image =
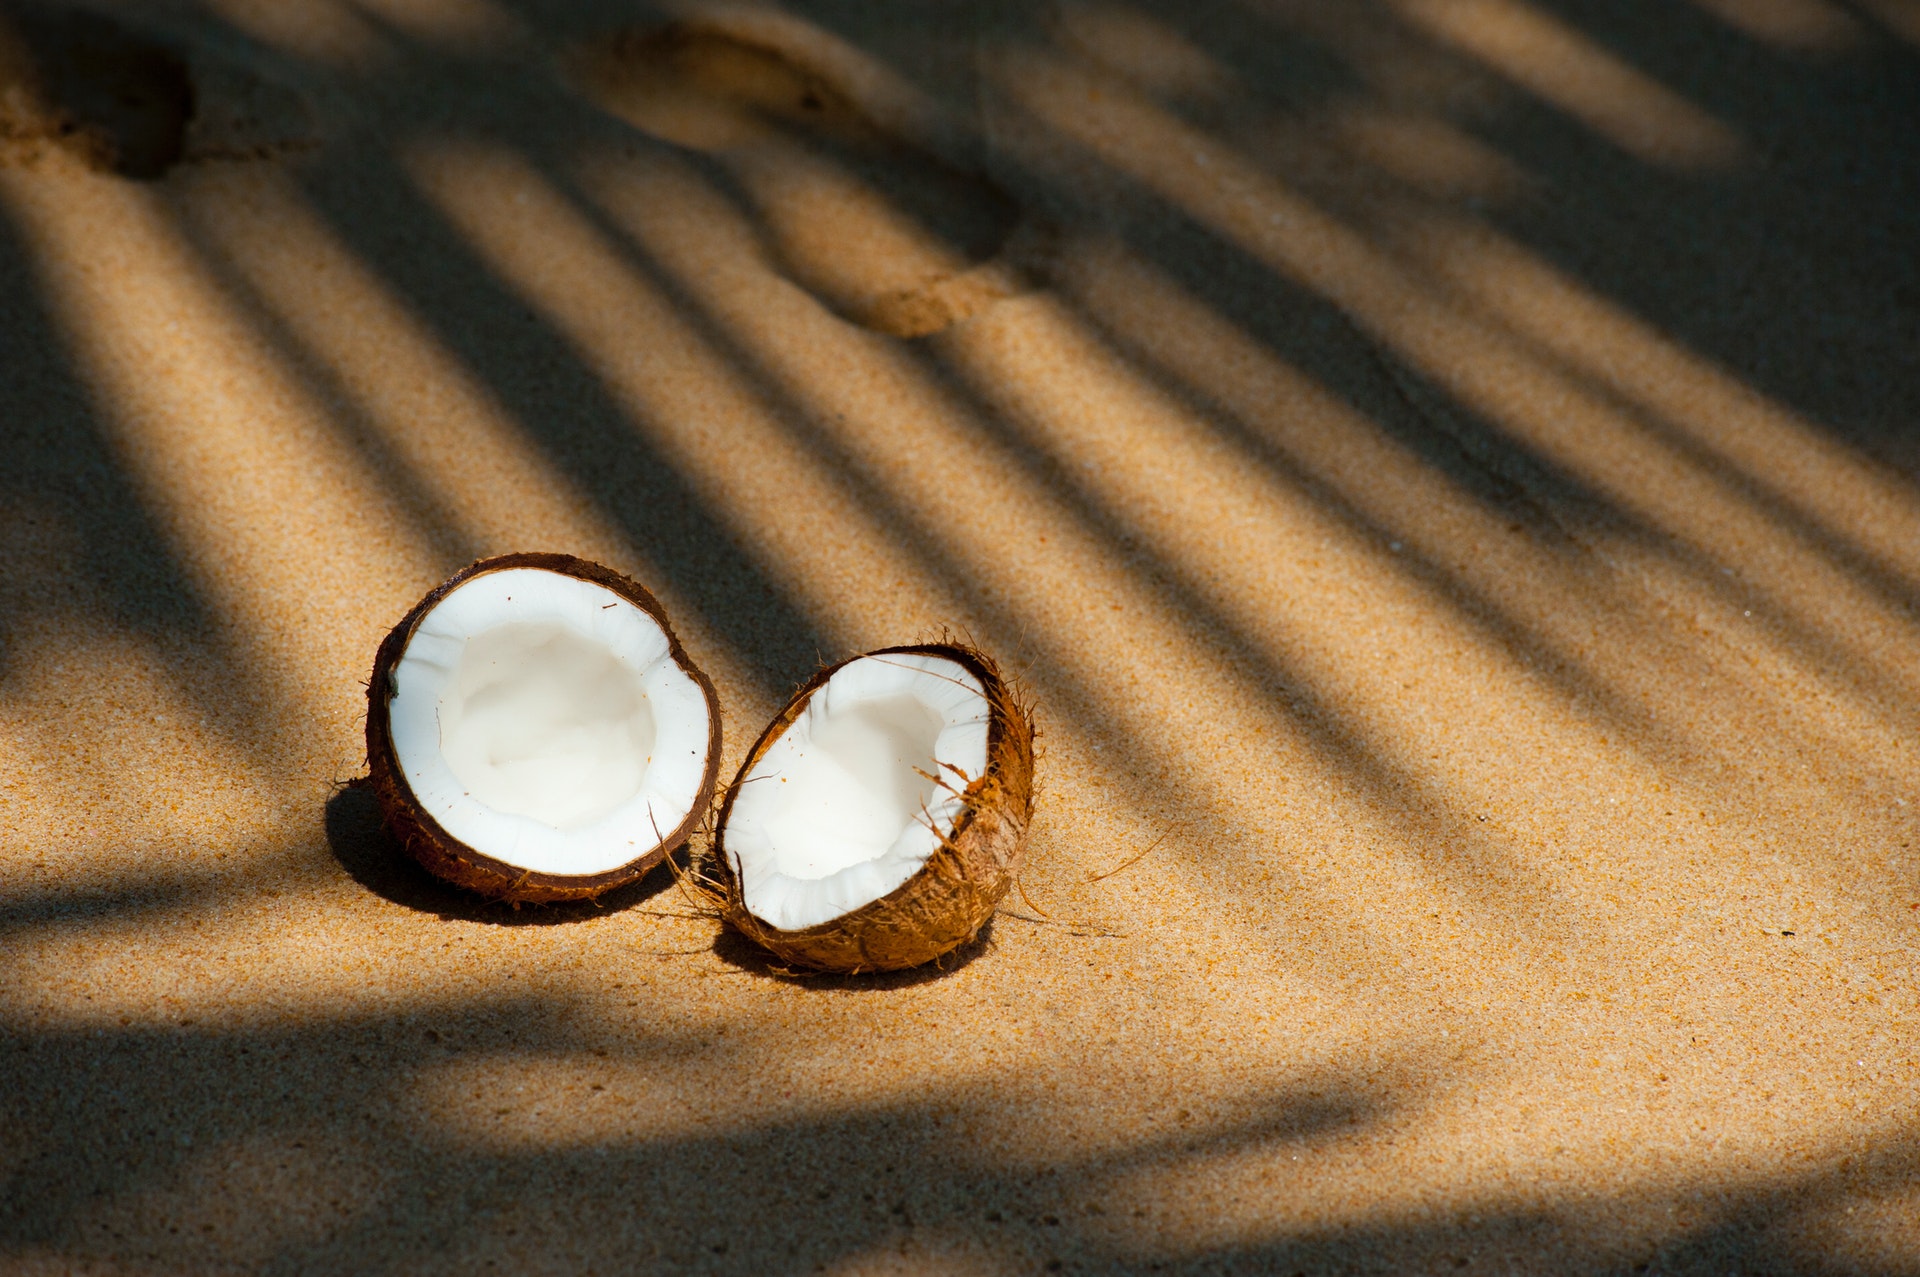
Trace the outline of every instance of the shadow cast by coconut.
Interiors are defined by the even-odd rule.
[[[583,921],[650,900],[672,886],[672,876],[662,867],[625,886],[609,891],[592,902],[522,906],[487,900],[437,879],[413,860],[385,828],[375,796],[365,778],[357,778],[342,785],[325,803],[325,828],[328,847],[337,862],[359,885],[391,902],[445,919],[509,926],[554,926]]]

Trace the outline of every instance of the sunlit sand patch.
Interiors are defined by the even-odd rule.
[[[168,641],[128,628],[112,599],[85,571],[87,549],[71,503],[17,492],[0,505],[0,540],[9,550],[0,567],[0,608],[5,614],[6,644],[0,656],[0,758],[0,821],[13,887],[43,886],[105,857],[138,863],[156,842],[198,841],[208,856],[222,856],[289,813],[274,795],[273,772],[251,755],[246,734],[233,731],[250,706],[233,688],[225,662],[183,635]],[[101,844],[115,828],[125,830],[111,851]],[[197,796],[183,810],[182,793]]]
[[[221,860],[242,854],[252,840],[279,830],[289,813],[277,794],[271,769],[262,769],[239,742],[226,739],[196,699],[184,693],[169,656],[93,617],[17,625],[11,636],[7,675],[0,701],[0,748],[10,760],[0,781],[0,816],[13,884],[60,882],[70,873],[145,866],[159,847],[190,847],[194,860]]]
[[[1390,0],[1391,10],[1430,35],[1477,58],[1544,101],[1555,106],[1637,159],[1655,165],[1687,171],[1725,169],[1742,159],[1745,143],[1733,128],[1527,0]]]
[[[1566,703],[1553,680],[1516,659],[1500,635],[1489,642],[1466,617],[1435,621],[1454,612],[1453,601],[1408,578],[1399,561],[1275,483],[1271,492],[1254,467],[1227,462],[1210,430],[1111,363],[1064,315],[1032,309],[976,323],[946,340],[942,350],[1110,507],[1153,512],[1140,518],[1143,540],[1192,579],[1217,613],[1273,654],[1394,778],[1421,787],[1403,818],[1425,825],[1424,801],[1440,805],[1465,827],[1451,836],[1430,828],[1414,838],[1468,838],[1486,849],[1468,858],[1457,848],[1432,870],[1439,891],[1455,889],[1454,874],[1495,874],[1493,865],[1510,856],[1555,880],[1556,911],[1599,889],[1600,880],[1568,871],[1565,820],[1576,828],[1572,840],[1595,851],[1611,846],[1620,830],[1590,824],[1593,801],[1634,802],[1651,833],[1673,807],[1661,768],[1605,745],[1605,707]],[[1414,459],[1361,443],[1377,430],[1330,403],[1324,392],[1283,370],[1260,381],[1252,422],[1283,415],[1282,436],[1306,437],[1316,414],[1337,420],[1341,459],[1324,439],[1308,454],[1344,469],[1357,501],[1452,563],[1485,558],[1490,584],[1510,590],[1522,581],[1565,602],[1568,569]],[[1159,345],[1178,352],[1189,337],[1215,357],[1206,384],[1217,389],[1244,374],[1220,375],[1219,354],[1235,349],[1200,312],[1135,274],[1128,282],[1154,329],[1182,334]],[[1302,787],[1323,767],[1337,789],[1339,770],[1294,730],[1263,739],[1278,773]],[[1611,606],[1602,579],[1575,580],[1576,592],[1592,595],[1585,621],[1548,614],[1545,633],[1575,655]],[[1297,814],[1283,822],[1305,843],[1339,840]],[[1492,876],[1481,886],[1509,898],[1526,888],[1519,879]],[[1205,546],[1190,542],[1199,504],[1209,511]],[[1370,849],[1354,873],[1382,871],[1378,850]],[[1410,853],[1401,863],[1418,875],[1423,858]],[[1409,834],[1379,831],[1390,846]],[[1062,369],[1081,374],[1066,385]],[[1272,357],[1241,349],[1249,360]]]
[[[359,713],[357,676],[376,637],[351,625],[307,625],[316,598],[392,598],[395,611],[440,570],[419,551],[421,532],[384,494],[381,480],[337,434],[324,411],[215,285],[154,196],[130,184],[46,164],[31,173],[0,171],[0,196],[34,245],[48,298],[111,429],[115,450],[189,578],[215,606],[261,682],[253,691],[279,712],[335,728],[327,731],[298,730],[281,737],[287,747],[309,755],[300,770],[327,777],[349,774],[361,750],[351,731]]]
[[[1581,372],[1686,432],[1689,438],[1752,484],[1792,504],[1800,513],[1874,557],[1885,570],[1920,589],[1920,499],[1902,477],[1860,456],[1813,423],[1741,381],[1735,374],[1685,347],[1621,305],[1592,290],[1514,240],[1486,226],[1427,214],[1403,221],[1393,234],[1393,246],[1416,256],[1421,267]]]
[[[1886,707],[1853,687],[1835,682],[1787,641],[1770,640],[1764,624],[1742,624],[1741,605],[1704,578],[1695,557],[1703,549],[1722,565],[1749,561],[1760,546],[1786,571],[1828,582],[1855,599],[1861,590],[1810,549],[1793,530],[1781,528],[1729,486],[1724,475],[1702,468],[1610,399],[1419,281],[1391,254],[1220,144],[1177,121],[1149,101],[1111,93],[1093,106],[1077,91],[1083,82],[1069,65],[1016,51],[995,71],[999,82],[1041,121],[1187,209],[1234,243],[1347,310],[1360,326],[1435,382],[1601,492],[1627,513],[1663,535],[1649,539],[1620,527],[1584,533],[1589,545],[1630,574],[1642,574],[1671,596],[1683,599],[1740,643],[1763,646],[1784,681],[1814,679],[1870,719],[1884,718]],[[1821,639],[1845,651],[1852,636],[1828,630]],[[1897,670],[1882,664],[1876,677],[1898,678]]]
[[[672,217],[649,186],[602,172],[594,183],[608,207],[691,296],[698,297],[816,419],[835,422],[834,440],[891,519],[905,519],[944,573],[959,573],[990,590],[992,626],[1008,649],[1035,651],[1037,670],[1076,671],[1073,705],[1051,702],[1065,718],[1096,709],[1137,765],[1182,774],[1182,787],[1211,794],[1196,836],[1236,809],[1247,825],[1281,826],[1266,787],[1251,780],[1262,764],[1236,753],[1219,756],[1220,773],[1170,761],[1187,753],[1174,745],[1184,730],[1209,739],[1256,741],[1297,737],[1297,726],[1257,694],[1251,702],[1233,672],[1191,649],[1189,622],[1130,571],[1111,545],[981,435],[962,409],[928,383],[918,370],[878,347],[783,323],[779,314],[711,265],[709,220]],[[1152,678],[1126,676],[1126,694],[1114,700],[1103,695],[1145,650],[1167,664]],[[1071,626],[1075,641],[1048,639]],[[1042,683],[1043,704],[1060,690]],[[1202,703],[1212,706],[1204,721],[1194,716]],[[1077,599],[1103,602],[1090,613]]]
[[[1906,657],[1918,635],[1907,600],[1920,578],[1920,504],[1898,475],[1851,451],[1816,426],[1571,280],[1530,251],[1487,229],[1420,214],[1392,238],[1494,322],[1543,347],[1542,360],[1616,393],[1651,416],[1655,430],[1627,415],[1599,447],[1598,432],[1545,428],[1509,413],[1520,435],[1569,460],[1647,513],[1649,523],[1705,553],[1722,578],[1652,562],[1647,570],[1671,595],[1699,608],[1700,621],[1744,646],[1757,640],[1769,650],[1767,675],[1777,686],[1836,686],[1854,724],[1869,723],[1880,738],[1867,752],[1883,755],[1907,729],[1905,705],[1920,687]],[[1770,633],[1775,618],[1787,620],[1784,634]]]
[[[510,151],[422,141],[407,152],[409,166],[424,191],[493,266],[567,337],[632,414],[636,426],[676,465],[707,504],[780,579],[810,601],[810,614],[830,631],[870,633],[884,636],[868,646],[899,639],[886,626],[927,625],[929,616],[955,615],[943,592],[830,469],[796,443],[780,412],[676,307],[673,299],[538,171]],[[751,233],[705,183],[669,164],[650,190],[661,217],[710,225],[721,239],[716,275],[723,279]]]
[[[1716,775],[1699,764],[1729,747],[1728,720],[1779,743],[1780,765],[1794,765],[1795,748],[1844,757],[1805,781],[1856,800],[1867,782],[1881,786],[1880,813],[1891,812],[1901,782],[1895,742],[1826,723],[1796,703],[1774,704],[1778,689],[1755,677],[1747,662],[1700,644],[1697,629],[1578,549],[1577,541],[1542,533],[1540,509],[1503,510],[1462,489],[1385,435],[1378,423],[1350,409],[1139,258],[1110,243],[1070,244],[1054,274],[1059,286],[1146,366],[1173,375],[1204,403],[1216,405],[1288,461],[1302,463],[1387,536],[1401,536],[1413,563],[1424,563],[1448,580],[1468,586],[1477,607],[1496,611],[1475,643],[1520,644],[1513,679],[1567,699],[1566,712],[1514,718],[1539,723],[1565,742],[1569,764],[1593,745],[1593,734],[1623,733],[1662,770],[1634,785],[1617,775],[1569,787],[1564,773],[1523,766],[1518,775],[1483,757],[1471,770],[1489,783],[1474,810],[1543,817],[1579,792],[1646,793],[1661,810],[1719,804]],[[1422,700],[1432,693],[1404,658],[1380,672],[1370,698],[1389,704],[1403,698],[1405,680],[1418,681]],[[1442,593],[1425,605],[1451,610],[1464,602]],[[1421,735],[1392,729],[1383,739],[1410,742]],[[1890,839],[1898,828],[1883,819],[1868,821]],[[1449,749],[1447,769],[1462,761]]]
[[[814,62],[824,50],[784,30],[685,22],[664,28],[622,32],[576,52],[568,64],[569,79],[602,107],[655,137],[711,156],[749,201],[763,237],[783,270],[842,315],[883,332],[911,337],[938,331],[1025,287],[1019,257],[1040,251],[1035,234],[1017,235],[1021,212],[999,187],[942,156],[928,128],[918,137],[884,121],[910,118],[906,111],[870,108],[859,96],[858,79]]]
[[[1850,710],[1897,733],[1906,716],[1883,691],[1913,684],[1900,655],[1912,641],[1913,620],[1898,594],[1912,578],[1911,556],[1898,531],[1914,522],[1912,500],[1896,480],[1696,356],[1687,355],[1600,299],[1572,286],[1528,253],[1483,231],[1423,218],[1411,237],[1422,260],[1487,309],[1456,329],[1486,334],[1485,352],[1506,367],[1501,384],[1476,376],[1462,359],[1442,374],[1489,409],[1521,440],[1591,481],[1661,537],[1614,536],[1605,545],[1608,559],[1644,577],[1730,643],[1767,650],[1765,677],[1779,687],[1822,685],[1844,698]],[[1652,422],[1596,393],[1587,376],[1658,413]],[[1508,321],[1548,350],[1529,358],[1509,346]],[[1837,503],[1829,494],[1843,477],[1856,498]],[[1780,467],[1783,454],[1801,463]]]
[[[1241,463],[1237,450],[1208,425],[1119,362],[1062,307],[1033,305],[970,326],[941,347],[957,368],[1045,450],[1070,466],[1103,507],[1139,512],[1130,519],[1142,536],[1223,617],[1343,715],[1379,721],[1369,749],[1417,773],[1470,721],[1533,722],[1558,716],[1540,694],[1545,688],[1506,652],[1480,644],[1465,623],[1435,623],[1433,600],[1409,580],[1395,554],[1270,473]],[[1372,687],[1353,679],[1351,634],[1374,632],[1376,658],[1391,666]],[[1433,645],[1453,653],[1454,676],[1434,680],[1390,656]],[[1272,409],[1336,411],[1322,391],[1297,374]],[[1472,532],[1502,548],[1512,539],[1487,511],[1473,510]],[[1443,503],[1452,494],[1457,518],[1469,513],[1441,476],[1427,471],[1419,485]],[[1486,774],[1489,790],[1504,790],[1504,769],[1485,756],[1459,771]],[[1489,792],[1458,794],[1464,808],[1485,811]],[[1418,699],[1397,694],[1406,678],[1422,679]],[[1496,741],[1502,733],[1484,728],[1466,735]],[[1449,779],[1462,760],[1449,750]]]
[[[247,283],[348,392],[385,445],[404,462],[406,480],[431,494],[435,511],[453,525],[472,557],[538,547],[557,547],[598,561],[617,562],[632,556],[625,538],[530,439],[477,375],[467,368],[371,267],[348,247],[283,174],[216,170],[183,179],[182,204],[196,229],[242,273]]]

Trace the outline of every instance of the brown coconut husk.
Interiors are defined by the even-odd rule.
[[[563,553],[520,552],[482,560],[466,567],[430,592],[389,632],[378,650],[368,691],[367,748],[371,784],[390,832],[428,872],[489,898],[516,903],[552,903],[590,899],[642,877],[688,841],[710,809],[716,785],[721,743],[720,707],[712,682],[689,658],[670,625],[664,608],[648,590],[629,578],[599,564]],[[671,658],[699,685],[707,701],[710,729],[706,766],[696,801],[684,820],[671,831],[656,831],[659,842],[635,860],[599,874],[574,876],[539,873],[503,863],[459,841],[423,810],[401,771],[391,738],[387,707],[394,693],[391,676],[420,620],[451,591],[479,575],[517,568],[536,568],[595,583],[642,609],[658,623],[668,640]]]
[[[1033,809],[1034,727],[1031,711],[990,658],[968,645],[941,643],[881,649],[866,656],[929,655],[954,660],[979,678],[991,707],[986,772],[965,784],[963,806],[952,829],[920,871],[893,892],[830,922],[792,932],[774,928],[749,912],[724,842],[735,797],[756,762],[805,709],[811,698],[847,661],[818,672],[794,697],[754,743],[725,797],[709,858],[701,867],[698,885],[736,930],[792,966],[834,973],[901,970],[934,961],[975,937],[1012,885],[1019,870]]]

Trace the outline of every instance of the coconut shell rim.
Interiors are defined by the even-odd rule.
[[[1008,749],[1009,717],[1016,714],[1026,720],[1026,738],[1032,739],[1031,712],[991,657],[971,646],[946,641],[892,646],[854,655],[817,671],[789,700],[752,745],[727,789],[716,818],[709,860],[719,874],[725,919],[750,938],[784,957],[810,965],[803,951],[810,941],[832,939],[858,927],[862,914],[879,914],[916,894],[916,884],[933,869],[935,859],[959,841],[975,819],[977,805],[970,797],[950,830],[927,863],[890,892],[826,922],[795,930],[781,930],[750,912],[724,844],[725,831],[736,796],[749,771],[782,732],[792,724],[812,698],[838,671],[858,660],[887,655],[933,655],[953,660],[981,679],[990,709],[986,772],[969,785],[969,791],[992,775],[996,758]],[[1027,767],[1027,807],[1031,807],[1032,748],[1030,742],[1025,752]],[[796,952],[781,952],[791,946]]]
[[[643,876],[688,842],[712,806],[718,782],[722,729],[719,696],[710,678],[688,656],[658,599],[639,582],[595,561],[560,552],[524,551],[483,558],[466,566],[429,591],[387,634],[377,651],[368,690],[366,737],[370,776],[386,824],[417,862],[431,873],[484,896],[519,903],[545,903],[592,898]],[[484,575],[523,568],[543,570],[599,585],[643,610],[660,628],[669,643],[669,657],[698,684],[708,707],[709,737],[703,778],[687,816],[654,846],[628,863],[592,874],[570,875],[537,872],[493,857],[454,837],[423,807],[408,782],[391,740],[387,706],[396,693],[391,676],[421,621],[453,590]],[[413,832],[398,827],[402,816]]]

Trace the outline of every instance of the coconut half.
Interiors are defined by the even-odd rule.
[[[974,937],[1013,882],[1032,813],[1033,725],[989,658],[962,645],[939,644],[879,650],[824,670],[804,686],[756,742],[726,796],[707,872],[728,923],[791,964],[829,971],[895,970],[930,962]]]
[[[519,903],[587,899],[638,878],[687,841],[712,802],[719,756],[720,718],[714,687],[681,648],[658,601],[639,584],[598,564],[562,554],[522,553],[478,561],[433,590],[389,633],[378,651],[369,690],[367,745],[372,785],[390,830],[429,872],[490,897]]]

